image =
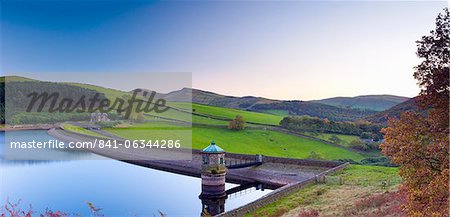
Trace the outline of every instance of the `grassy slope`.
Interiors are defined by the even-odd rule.
[[[318,211],[320,215],[331,216],[344,216],[346,212],[353,210],[355,202],[374,194],[380,194],[386,191],[391,191],[396,190],[401,180],[397,174],[398,168],[371,166],[350,165],[349,167],[340,172],[329,177],[326,184],[322,184],[312,185],[304,188],[273,203],[259,209],[254,212],[246,215],[249,216],[280,216],[284,215],[289,216],[298,216],[301,212],[313,210]],[[341,177],[343,181],[342,185],[339,184],[338,177]],[[388,183],[383,186],[383,182]]]
[[[266,124],[275,125],[279,125],[279,123],[283,118],[283,116],[270,114],[253,112],[235,109],[226,108],[210,106],[198,104],[192,104],[192,109],[195,109],[195,113],[197,113],[215,117],[229,118],[230,119],[235,118],[236,115],[241,115],[245,121]]]
[[[319,100],[315,101],[316,102],[339,107],[347,107],[363,109],[369,109],[377,111],[382,111],[392,107],[409,99],[408,98],[399,96],[387,95],[364,95],[366,96],[348,97],[337,97]]]
[[[358,139],[360,138],[358,136],[350,135],[334,134],[328,133],[324,133],[316,134],[306,133],[306,135],[317,138],[327,141],[332,142],[329,138],[333,135],[334,135],[341,139],[342,143],[341,141],[340,145],[347,146],[349,145],[351,141]]]
[[[113,128],[114,129],[140,129],[144,130],[157,129],[176,129],[185,127],[185,126],[178,122],[166,121],[158,120],[160,121],[155,121],[139,123],[133,123],[135,124],[128,123],[124,126],[120,126]],[[108,130],[112,130],[113,129],[108,129]]]
[[[167,111],[159,114],[155,113],[149,113],[152,115],[167,118],[188,122],[198,123],[205,124],[222,125],[224,126],[228,125],[228,121],[213,119],[218,118],[231,119],[236,117],[236,115],[241,115],[245,121],[263,124],[272,125],[278,125],[281,120],[282,120],[283,116],[261,113],[240,110],[236,109],[217,107],[198,104],[182,103],[168,103],[169,105],[178,109],[182,109],[184,111],[179,111],[175,109],[170,109]],[[192,115],[188,112],[192,109],[186,109],[191,107],[196,110],[194,113],[202,115],[208,116],[211,118],[196,115],[194,114]]]
[[[229,122],[230,121],[226,121],[220,120],[204,117],[193,115],[192,117],[192,121],[193,123],[206,124],[219,125],[224,126],[228,126]]]
[[[70,124],[65,123],[64,125],[63,123],[63,128],[68,131],[70,131],[81,134],[93,136],[102,138],[106,138],[105,136],[98,134],[94,132],[88,130],[81,127]]]
[[[174,109],[170,109],[166,111],[161,113],[151,112],[146,114],[153,116],[152,117],[148,116],[147,115],[147,119],[151,120],[154,119],[154,116],[177,120],[187,122],[192,122],[192,115],[188,113],[178,111]]]
[[[102,87],[94,85],[77,83],[65,83],[68,84],[84,88],[89,89],[95,90],[99,92],[104,93],[107,98],[111,100],[116,99],[114,98],[119,98],[125,95],[132,95],[127,92],[118,90],[107,88]]]
[[[282,133],[272,131],[251,129],[236,132],[227,129],[193,128],[193,148],[200,149],[204,148],[211,140],[215,140],[222,148],[230,152],[253,154],[261,154],[273,156],[300,158],[307,158],[312,150],[326,159],[335,159],[350,158],[356,160],[361,160],[363,156],[345,149],[325,144],[320,142],[294,136]]]
[[[271,110],[260,110],[265,113],[272,114],[280,116],[289,116],[289,111],[283,110],[278,110],[275,109]]]
[[[243,131],[233,131],[223,128],[214,128],[192,127],[192,148],[197,149],[202,149],[208,145],[211,140],[215,140],[218,145],[229,152],[252,154],[261,154],[273,156],[300,158],[305,158],[309,156],[312,151],[316,152],[326,159],[340,159],[347,158],[355,160],[361,160],[364,156],[354,152],[341,148],[325,144],[320,142],[294,136],[277,132],[252,129],[247,129]],[[144,129],[150,124],[145,122],[144,124],[132,126],[130,129],[105,129],[108,131],[119,136],[132,139],[154,139],[154,134],[150,134],[148,130],[133,130],[133,127]],[[175,133],[169,134],[174,140]]]
[[[36,80],[23,77],[17,76],[1,76],[0,78],[0,82],[5,82],[5,78],[7,82],[14,82],[31,81],[36,81]]]

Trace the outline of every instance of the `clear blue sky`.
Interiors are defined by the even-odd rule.
[[[365,2],[263,1],[231,2],[219,1],[21,1],[7,1],[1,0],[1,72],[6,75],[45,72],[55,72],[67,75],[79,82],[83,82],[83,76],[72,76],[80,72],[106,73],[119,72],[192,72],[193,87],[230,95],[253,95],[281,99],[316,99],[337,96],[352,96],[368,94],[389,94],[413,96],[419,92],[412,74],[412,68],[418,61],[415,55],[415,41],[434,28],[434,18],[448,4],[444,1],[438,2]],[[123,85],[123,89],[133,89],[131,82]]]

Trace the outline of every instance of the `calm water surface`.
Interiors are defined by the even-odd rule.
[[[27,208],[31,203],[34,211],[41,213],[47,208],[73,214],[80,214],[84,216],[90,216],[90,210],[86,203],[90,202],[102,209],[101,213],[108,216],[158,216],[158,209],[169,216],[199,216],[201,211],[201,202],[198,197],[201,192],[201,179],[145,168],[109,159],[101,160],[85,160],[93,157],[93,154],[73,153],[65,152],[67,161],[14,161],[0,160],[0,204],[4,205],[7,199],[13,202],[21,199],[21,208]],[[253,201],[270,192],[270,190],[254,190],[243,194],[239,194],[226,199],[225,210],[229,210]],[[44,141],[52,139],[45,131],[35,130],[37,131],[24,131],[8,132],[8,136],[26,137],[36,140]],[[0,132],[0,145],[5,146],[4,132]],[[237,186],[233,184],[226,184],[227,189]]]

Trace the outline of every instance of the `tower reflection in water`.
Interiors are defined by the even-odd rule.
[[[225,211],[225,202],[227,198],[227,196],[225,192],[222,193],[224,194],[210,195],[204,193],[206,192],[202,191],[201,195],[198,197],[201,199],[202,207],[202,211],[201,216],[203,217],[216,215]]]

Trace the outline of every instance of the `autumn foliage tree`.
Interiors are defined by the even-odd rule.
[[[244,129],[245,125],[245,122],[242,116],[238,115],[236,117],[229,122],[228,128],[234,130],[238,130],[236,131]]]
[[[415,69],[414,76],[417,80],[421,90],[418,103],[421,108],[429,112],[425,115],[420,113],[410,112],[404,112],[399,120],[390,119],[388,127],[382,130],[385,135],[385,141],[380,146],[384,155],[389,156],[394,163],[400,166],[400,175],[403,179],[402,190],[406,192],[407,198],[404,208],[409,216],[449,216],[449,210],[449,83],[449,71],[450,37],[449,11],[447,7],[436,19],[436,29],[430,32],[430,35],[424,36],[417,43],[417,56],[423,60]]]

